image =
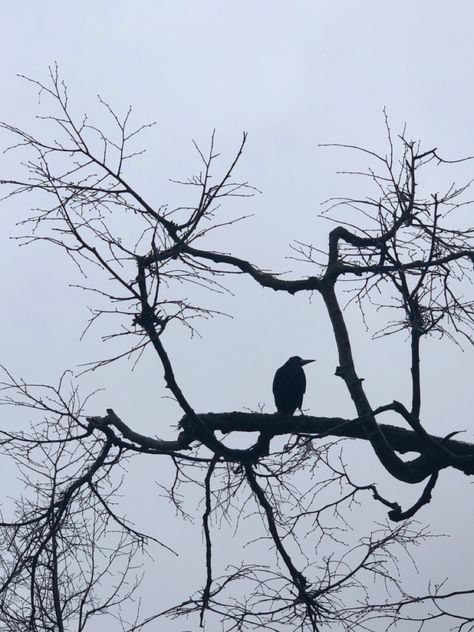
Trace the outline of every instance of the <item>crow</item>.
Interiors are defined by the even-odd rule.
[[[301,408],[306,387],[306,380],[304,371],[302,367],[315,360],[305,360],[298,356],[293,356],[288,359],[286,363],[277,370],[273,382],[273,391],[276,407],[279,414],[289,415],[293,415],[297,408],[302,412]]]

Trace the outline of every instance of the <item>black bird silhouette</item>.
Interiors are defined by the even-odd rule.
[[[273,382],[273,392],[276,406],[278,413],[292,416],[297,408],[302,412],[301,408],[306,387],[306,380],[303,366],[315,360],[305,360],[298,356],[293,356],[288,359],[286,363],[277,370]]]

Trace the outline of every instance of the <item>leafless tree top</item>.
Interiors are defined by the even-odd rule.
[[[402,622],[416,629],[442,617],[462,630],[473,629],[473,617],[448,613],[443,605],[454,593],[439,587],[414,596],[407,594],[397,571],[401,556],[429,534],[408,520],[430,501],[439,476],[448,467],[470,476],[474,473],[474,446],[453,438],[432,436],[424,426],[420,370],[420,340],[429,335],[447,336],[461,346],[473,343],[473,301],[465,295],[474,267],[473,228],[464,223],[470,183],[429,194],[422,188],[425,169],[444,169],[448,164],[435,148],[427,149],[403,135],[393,138],[388,124],[387,155],[348,145],[337,146],[356,153],[371,167],[355,173],[370,184],[367,197],[330,199],[323,214],[334,222],[324,251],[307,242],[294,244],[294,256],[306,263],[311,274],[294,279],[274,273],[227,250],[223,231],[220,250],[209,249],[209,236],[245,218],[224,213],[229,199],[251,197],[257,190],[235,176],[247,134],[223,169],[214,133],[206,150],[195,144],[201,164],[199,173],[178,183],[190,190],[190,205],[175,207],[145,199],[128,180],[127,164],[142,153],[137,142],[150,125],[133,127],[131,109],[121,118],[100,98],[112,128],[106,133],[86,117],[76,118],[57,68],[52,68],[48,84],[31,81],[52,112],[39,118],[40,136],[3,122],[0,128],[12,139],[8,150],[18,156],[20,176],[0,179],[6,201],[16,195],[28,196],[32,209],[21,222],[22,243],[41,240],[61,248],[77,265],[94,300],[92,320],[112,316],[109,337],[123,340],[122,352],[89,365],[92,370],[124,357],[137,362],[146,346],[154,349],[166,385],[183,412],[174,440],[142,435],[112,410],[94,411],[65,376],[57,387],[29,384],[4,371],[3,402],[34,410],[40,415],[30,431],[2,432],[2,449],[17,465],[30,494],[18,500],[11,516],[4,515],[1,530],[0,630],[84,630],[95,615],[119,612],[119,606],[139,591],[141,565],[138,554],[146,545],[167,546],[162,535],[143,534],[115,509],[115,499],[130,457],[145,454],[168,459],[176,480],[165,490],[179,517],[187,516],[180,490],[192,481],[203,494],[204,588],[172,609],[132,622],[121,619],[125,630],[138,630],[158,617],[197,614],[200,624],[219,616],[224,630],[336,630],[375,629],[381,619],[389,626]],[[353,418],[273,415],[254,412],[197,412],[181,385],[165,343],[167,328],[177,322],[194,331],[196,319],[214,314],[206,305],[206,291],[223,291],[230,274],[240,274],[263,287],[285,293],[319,292],[330,319],[339,360],[335,375],[343,380],[354,406]],[[411,352],[411,401],[373,405],[359,376],[339,296],[341,285],[364,314],[373,307],[387,313],[385,324],[375,335],[386,336],[404,329]],[[213,530],[219,519],[237,521],[255,510],[261,518],[261,535],[278,560],[272,566],[249,563],[229,568],[220,578],[214,575]],[[373,484],[356,485],[334,445],[342,438],[355,438],[371,446],[382,468],[407,485],[425,482],[421,496],[410,508],[382,496]],[[350,543],[350,513],[356,502],[372,498],[387,507],[389,521],[358,541]],[[228,433],[257,433],[249,448],[236,448]],[[384,425],[380,420],[388,410],[399,417],[400,427]],[[386,598],[373,600],[370,584],[386,588]],[[187,286],[200,288],[198,303],[185,298]],[[304,541],[308,531],[318,543],[315,550]],[[329,541],[335,556],[321,553]],[[345,538],[348,544],[345,553],[338,550]]]

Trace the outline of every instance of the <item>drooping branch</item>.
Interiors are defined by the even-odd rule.
[[[206,572],[206,580],[203,592],[202,601],[202,607],[200,617],[200,626],[203,627],[204,614],[206,609],[208,608],[212,585],[212,544],[210,532],[211,496],[211,480],[214,469],[218,459],[215,456],[211,461],[205,479],[205,509],[202,520],[205,540]]]
[[[431,495],[438,478],[438,472],[434,472],[431,476],[420,497],[409,509],[403,511],[398,507],[389,512],[389,518],[394,521],[399,522],[413,517],[421,507],[427,504],[431,501]]]
[[[274,515],[274,511],[262,488],[258,483],[255,474],[251,465],[247,463],[245,470],[247,481],[258,502],[262,508],[265,514],[267,522],[267,527],[277,550],[283,561],[290,575],[297,592],[298,598],[305,605],[306,613],[311,624],[314,632],[318,631],[318,616],[320,607],[308,589],[309,584],[305,576],[297,569],[284,545],[277,528]]]

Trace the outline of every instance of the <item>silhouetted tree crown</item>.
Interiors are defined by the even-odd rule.
[[[18,176],[0,175],[5,202],[19,195],[32,206],[21,222],[24,243],[42,241],[61,248],[87,278],[91,264],[102,276],[100,285],[83,285],[98,298],[90,320],[113,316],[110,335],[123,341],[123,352],[89,365],[94,370],[122,358],[137,362],[145,348],[152,349],[166,385],[182,412],[168,427],[150,425],[150,436],[134,431],[134,420],[123,420],[111,409],[100,411],[65,375],[57,386],[29,383],[4,370],[3,403],[39,414],[28,430],[1,431],[1,453],[17,467],[29,490],[3,515],[0,530],[0,631],[86,630],[97,615],[116,617],[124,630],[153,629],[160,617],[195,616],[188,625],[207,625],[228,631],[261,630],[381,630],[397,624],[416,631],[441,619],[444,625],[473,630],[474,619],[445,606],[458,595],[474,594],[474,589],[431,585],[417,595],[408,594],[397,571],[401,554],[428,537],[427,531],[409,519],[430,501],[438,479],[447,468],[474,475],[474,446],[452,435],[437,437],[427,431],[422,404],[420,341],[434,334],[467,345],[472,342],[473,304],[464,291],[473,276],[473,230],[458,219],[465,207],[469,185],[451,186],[443,193],[421,194],[419,183],[427,166],[443,170],[447,163],[436,149],[426,149],[402,135],[394,139],[387,123],[387,154],[349,145],[332,146],[359,153],[370,193],[364,199],[334,198],[327,203],[324,214],[335,218],[339,209],[350,208],[352,221],[334,222],[324,252],[308,242],[293,245],[295,256],[308,264],[311,275],[296,277],[274,273],[230,250],[223,236],[220,250],[206,248],[207,236],[243,218],[226,219],[220,209],[229,199],[251,197],[257,190],[235,176],[247,139],[246,133],[221,175],[214,174],[217,151],[214,133],[206,150],[195,144],[201,163],[200,173],[180,182],[194,193],[194,204],[177,208],[144,197],[127,179],[127,165],[142,152],[129,148],[150,126],[133,127],[130,109],[122,119],[100,99],[114,127],[109,136],[87,118],[75,119],[57,68],[52,68],[48,84],[30,81],[50,109],[43,120],[45,132],[37,136],[8,123],[1,124],[6,146],[18,160]],[[198,285],[203,292],[221,287],[236,273],[265,288],[289,294],[319,292],[332,328],[339,363],[334,371],[349,393],[354,412],[352,418],[299,415],[306,383],[301,358],[292,358],[276,372],[273,388],[278,413],[198,411],[183,387],[166,343],[166,331],[176,321],[193,330],[196,316],[209,316],[210,310],[185,298],[188,284]],[[115,506],[128,460],[134,454],[168,460],[174,483],[164,488],[179,521],[187,515],[184,502],[188,483],[198,485],[203,501],[200,507],[204,543],[202,585],[179,603],[135,620],[124,613],[140,593],[141,552],[169,548],[161,526],[151,524],[145,535]],[[411,400],[373,404],[357,367],[340,292],[342,284],[363,313],[371,306],[392,308],[380,336],[403,331],[410,350]],[[410,507],[382,495],[374,484],[357,485],[339,455],[341,438],[352,438],[372,448],[381,470],[407,485],[424,483],[418,500]],[[260,531],[254,535],[271,552],[265,565],[250,559],[237,566],[223,564],[227,555],[214,538],[221,520],[236,524],[256,511]],[[387,509],[387,524],[373,527],[354,543],[349,528],[354,502],[380,503]],[[125,216],[133,230],[121,232],[114,219]],[[249,447],[237,447],[236,435],[250,437]],[[385,413],[398,417],[399,426],[383,423]],[[159,438],[173,429],[173,439]]]

